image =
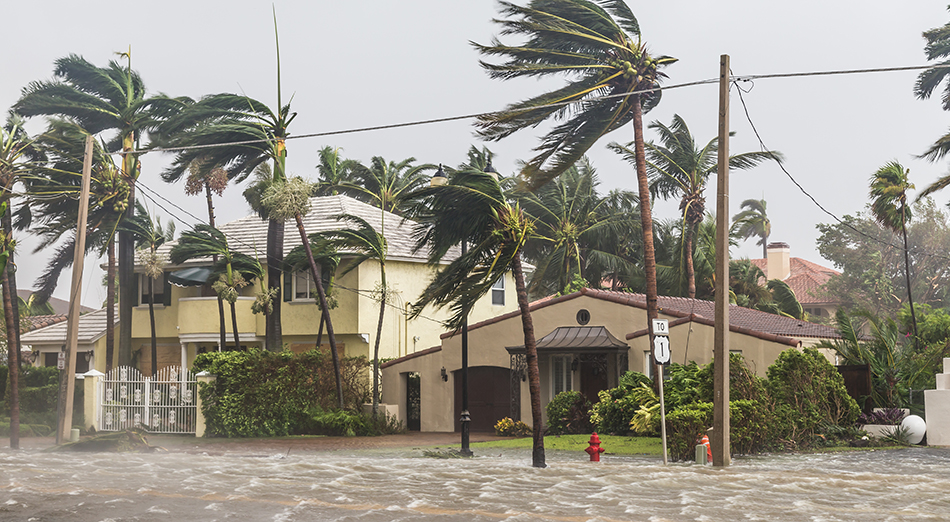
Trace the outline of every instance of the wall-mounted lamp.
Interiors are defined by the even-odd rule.
[[[444,382],[447,382],[448,378],[448,376],[445,368],[444,365],[441,369],[441,377]]]
[[[579,359],[576,357],[572,359],[571,368],[572,372],[576,372],[578,369],[579,363]]]
[[[522,369],[521,371],[520,369],[520,377],[522,382],[526,382],[527,378],[527,376],[526,371]]]
[[[87,363],[91,360],[93,353],[92,351],[86,351],[88,352],[84,352],[85,359]]]
[[[29,357],[31,364],[35,362],[41,353],[37,350],[32,350],[29,356]]]

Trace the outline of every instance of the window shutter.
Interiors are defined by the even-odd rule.
[[[293,290],[292,286],[293,274],[291,271],[287,270],[283,272],[283,302],[290,302],[293,297]]]
[[[171,284],[167,276],[168,274],[163,272],[162,276],[163,284],[163,306],[171,306]]]

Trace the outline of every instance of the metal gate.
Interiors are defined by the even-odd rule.
[[[154,378],[144,377],[137,369],[129,367],[114,368],[104,378],[97,394],[99,409],[97,429],[101,431],[118,431],[135,427],[144,429],[151,433],[196,433],[196,415],[197,381],[189,371],[176,366],[162,368]]]

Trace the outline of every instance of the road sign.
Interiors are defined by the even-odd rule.
[[[62,351],[58,353],[57,362],[57,369],[62,370],[66,369],[65,368],[65,363],[66,353]]]
[[[652,319],[653,335],[657,336],[658,335],[666,336],[670,334],[669,333],[668,320],[664,319]]]
[[[659,335],[654,337],[654,358],[658,364],[668,364],[670,361],[670,342],[668,337]]]

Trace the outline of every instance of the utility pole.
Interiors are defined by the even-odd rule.
[[[714,375],[714,423],[711,441],[712,447],[713,465],[721,467],[731,465],[730,444],[730,422],[729,319],[729,188],[728,184],[729,172],[729,109],[730,59],[729,55],[721,55],[720,62],[719,125],[718,148],[716,248],[715,279],[716,283],[715,302]]]
[[[67,329],[67,340],[65,366],[66,378],[60,381],[65,383],[65,390],[60,386],[60,400],[59,423],[56,442],[60,444],[69,439],[72,422],[72,415],[74,400],[76,359],[78,344],[78,325],[81,297],[81,290],[90,186],[92,154],[93,150],[93,138],[90,134],[86,139],[83,165],[81,191],[79,203],[79,211],[75,245]]]

